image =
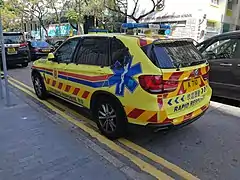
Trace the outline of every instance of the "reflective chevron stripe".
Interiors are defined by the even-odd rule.
[[[72,94],[74,96],[80,97],[84,99],[88,99],[88,98],[90,94],[90,92],[79,88],[64,84],[62,82],[58,82],[55,80],[48,78],[46,80],[46,84],[50,85],[50,86],[66,92],[67,93]]]

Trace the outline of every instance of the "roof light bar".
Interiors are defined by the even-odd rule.
[[[135,29],[140,28],[155,29],[171,29],[171,26],[167,24],[154,24],[138,23],[123,23],[122,25],[122,29]]]
[[[88,32],[91,33],[108,33],[108,30],[104,29],[89,29]]]

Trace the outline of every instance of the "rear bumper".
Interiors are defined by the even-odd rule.
[[[15,56],[6,56],[6,61],[7,65],[15,65],[19,64],[28,63],[29,61],[29,56],[19,56],[13,55]],[[0,64],[2,63],[2,59],[0,59]]]
[[[35,60],[45,57],[49,56],[48,55],[48,53],[32,53],[31,56],[32,59]]]
[[[180,128],[188,125],[199,119],[202,115],[203,116],[208,109],[209,107],[209,105],[205,105],[207,106],[204,106],[204,110],[202,110],[202,112],[196,116],[191,118],[184,119],[181,123],[176,125],[172,123],[174,121],[174,119],[170,120],[169,118],[169,121],[173,121],[172,122],[164,123],[150,123],[146,125],[147,127],[159,129],[165,129]]]

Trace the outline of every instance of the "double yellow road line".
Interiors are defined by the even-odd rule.
[[[109,148],[115,151],[123,156],[127,158],[137,166],[143,171],[149,174],[158,179],[169,180],[173,178],[163,172],[152,165],[144,161],[140,158],[125,149],[119,145],[103,136],[98,132],[92,128],[86,125],[86,123],[77,120],[69,115],[65,113],[60,109],[63,109],[69,112],[78,118],[88,123],[92,126],[95,126],[92,121],[82,116],[75,111],[53,100],[45,101],[38,99],[34,92],[32,88],[13,78],[9,78],[11,85],[19,89],[40,102],[55,112],[60,115],[73,124],[77,126],[84,131],[93,137],[97,139],[100,143],[104,144]],[[164,167],[170,170],[179,176],[184,179],[194,180],[198,180],[198,178],[189,173],[177,166],[173,164],[151,152],[132,142],[126,139],[119,139],[118,141],[125,146],[142,155],[146,157],[152,161],[159,164]]]

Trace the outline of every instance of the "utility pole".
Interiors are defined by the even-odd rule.
[[[3,99],[3,90],[2,79],[2,75],[1,73],[0,82],[0,99]],[[0,69],[1,71],[1,67]]]
[[[2,74],[1,74],[1,78],[0,78],[0,99],[3,99],[3,85],[2,85]],[[2,0],[0,1],[0,10],[2,7],[3,6],[3,1]],[[2,70],[2,68],[0,67],[0,70]],[[0,73],[2,73],[0,72]],[[1,49],[2,49],[2,48]]]
[[[10,106],[10,96],[9,92],[8,77],[7,71],[6,58],[5,50],[4,39],[3,35],[2,18],[2,14],[3,0],[1,0],[0,3],[0,35],[1,45],[2,61],[3,68],[4,74],[5,87],[6,99],[6,105],[9,106]]]

